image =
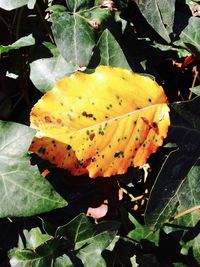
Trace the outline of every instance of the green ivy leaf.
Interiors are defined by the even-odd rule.
[[[200,199],[197,197],[198,193],[196,186],[200,181],[200,175],[197,161],[200,155],[200,113],[199,109],[200,101],[200,97],[197,97],[191,101],[181,102],[174,103],[171,108],[171,133],[169,136],[170,141],[177,144],[179,148],[168,156],[159,173],[151,192],[145,215],[145,217],[147,224],[156,228],[160,227],[167,220],[176,215],[178,207],[179,210],[183,204],[182,210],[185,210],[193,208],[200,204]],[[184,195],[184,200],[180,201],[181,195]]]
[[[22,250],[14,249],[14,250],[10,252],[10,263],[11,267],[26,267],[30,266],[33,267],[37,267],[52,266],[53,262],[52,256],[51,255],[47,255],[43,257],[42,257],[35,252],[30,250]]]
[[[105,250],[113,240],[116,234],[116,232],[105,231],[105,232],[100,233],[92,237],[90,243],[85,245],[82,249],[80,249],[76,256],[81,259],[81,260],[85,267],[107,267],[106,261],[105,260],[102,256],[101,253],[102,255],[103,250]]]
[[[35,249],[39,246],[43,244],[49,240],[53,237],[47,234],[43,234],[39,228],[40,227],[35,227],[37,228],[32,228],[30,231],[26,230],[23,231],[23,235],[25,236],[26,242],[25,248],[28,249]]]
[[[80,214],[67,224],[63,226],[58,227],[57,231],[56,232],[56,236],[66,236],[74,245],[74,249],[77,250],[87,243],[92,242],[93,237],[100,232],[103,232],[105,229],[109,231],[116,231],[119,225],[118,222],[103,222],[96,225],[90,223],[89,219],[84,215],[86,214]]]
[[[164,1],[162,0],[143,0],[141,1],[136,1],[137,4],[142,14],[155,31],[167,42],[170,43],[170,39],[169,34],[173,32],[173,26],[175,10],[175,0]]]
[[[200,18],[198,17],[191,17],[187,26],[181,33],[180,35],[180,39],[184,44],[187,49],[192,53],[199,57],[200,55],[200,30],[199,32],[200,24]]]
[[[171,223],[166,225],[163,230],[168,234],[172,233],[176,233],[172,236],[175,238],[178,238],[177,242],[178,241],[182,248],[181,250],[181,254],[186,255],[193,253],[192,254],[198,263],[199,265],[200,263],[200,245],[199,247],[200,242],[199,223],[199,210],[197,210],[180,217],[176,219]],[[179,232],[179,235],[176,235],[177,232]]]
[[[92,54],[93,49],[95,45],[95,33],[93,28],[89,25],[87,20],[82,16],[78,13],[69,13],[65,11],[59,12],[54,11],[51,17],[52,21],[52,29],[57,46],[60,51],[62,55],[66,60],[66,61],[78,66],[82,67],[83,66],[87,66]]]
[[[9,251],[9,255],[11,267],[18,266],[22,267],[29,266],[52,266],[54,259],[55,255],[57,255],[61,245],[61,240],[53,238],[53,237],[42,233],[40,229],[38,228],[34,228],[29,231],[25,230],[23,231],[25,244],[22,249],[21,242],[22,244],[21,238],[18,247],[20,248],[13,249]]]
[[[18,49],[22,47],[31,46],[35,44],[35,39],[32,35],[31,33],[30,35],[23,37],[19,39],[15,42],[12,44],[6,46],[0,45],[0,55],[4,53],[8,53],[11,50]]]
[[[120,46],[114,37],[107,28],[102,34],[100,37],[95,50],[93,58],[92,57],[91,62],[95,62],[96,60],[96,65],[104,65],[108,66],[119,67],[129,69],[131,69],[122,50]],[[99,62],[97,62],[98,57],[100,57]]]
[[[190,88],[190,89],[195,95],[200,96],[200,85],[196,86],[194,88]]]
[[[33,61],[30,65],[30,78],[33,83],[37,89],[41,91],[43,93],[45,93],[52,88],[57,81],[72,74],[73,73],[78,69],[70,63],[67,63],[63,57],[59,54],[60,55],[55,55],[54,57],[48,58],[44,58]]]
[[[31,9],[33,8],[36,2],[36,0],[0,0],[0,8],[4,9],[9,11],[23,6],[26,5]]]
[[[34,135],[35,135],[35,131],[26,126],[15,123],[0,121],[0,170],[1,168],[0,177],[0,190],[2,205],[0,205],[0,218],[12,216],[13,217],[26,216],[30,216],[66,206],[67,205],[66,201],[62,198],[58,194],[44,177],[41,176],[37,167],[30,165],[29,157],[27,151]]]
[[[54,266],[55,267],[75,267],[75,265],[74,265],[69,257],[69,255],[68,257],[65,253],[65,255],[59,257],[55,259]]]
[[[199,219],[200,199],[199,189],[197,185],[200,183],[200,160],[198,159],[196,163],[192,167],[183,183],[182,184],[179,189],[178,194],[176,197],[176,200],[179,204],[171,227],[173,231],[176,230],[184,228],[183,234],[181,240],[181,244],[185,250],[184,254],[188,253],[189,249],[191,249],[196,259],[200,263],[200,234],[198,230]],[[174,223],[176,227],[172,228]]]
[[[94,2],[96,1],[92,0],[66,0],[66,3],[69,10],[75,12],[81,10],[86,10],[94,6]]]
[[[133,224],[133,230],[132,230],[128,233],[128,237],[129,237],[135,241],[139,241],[139,242],[145,239],[146,240],[148,240],[154,243],[156,244],[154,245],[158,245],[159,239],[159,231],[152,231],[149,227],[145,225],[142,225],[130,214],[128,215],[130,220]]]
[[[115,236],[120,223],[112,221],[108,222],[103,222],[96,225],[92,224],[89,220],[84,214],[80,214],[75,218],[67,224],[58,228],[56,232],[56,236],[63,236],[70,240],[73,245],[74,249],[78,251],[76,256],[83,261],[84,266],[89,267],[101,267],[106,266],[105,261],[101,255],[102,251],[108,247],[112,242]],[[95,258],[95,263],[94,261]]]

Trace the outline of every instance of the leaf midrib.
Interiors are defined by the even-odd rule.
[[[110,119],[99,123],[94,124],[90,126],[79,129],[72,132],[69,132],[65,134],[68,135],[72,135],[76,133],[76,134],[82,131],[86,131],[91,129],[95,127],[98,127],[105,124],[106,123],[110,124],[108,123],[115,121],[115,120],[119,121],[119,120],[132,115],[134,113],[142,113],[140,112],[148,110],[154,107],[156,107],[162,105],[168,105],[165,103],[158,103],[160,104],[155,104],[147,107],[132,111],[125,114],[120,115],[116,117]],[[46,131],[44,131],[38,130],[36,136],[38,136],[40,139],[43,136],[48,137],[52,137],[47,135]],[[69,127],[62,127],[63,130]],[[37,129],[36,127],[32,126],[33,128]],[[55,135],[54,133],[54,137],[55,139]],[[57,135],[58,136],[61,134]]]
[[[34,192],[22,186],[18,183],[16,183],[12,180],[10,180],[7,176],[8,174],[13,173],[17,173],[20,171],[16,170],[14,171],[2,173],[1,172],[0,177],[2,177],[3,182],[5,185],[5,179],[8,183],[9,182],[19,188],[23,191],[27,192],[33,195],[42,199],[47,200],[53,203],[60,203],[59,201],[55,201],[50,198],[45,197]],[[43,178],[42,175],[41,178]]]
[[[178,194],[179,190],[186,179],[186,178],[188,174],[194,166],[196,162],[197,162],[199,157],[197,155],[197,159],[194,159],[194,163],[189,169],[186,175],[185,176],[185,177],[181,182],[177,188],[177,189],[173,195],[173,196],[168,199],[167,203],[162,211],[162,212],[159,213],[159,215],[156,220],[154,224],[156,229],[157,224],[159,224],[159,220],[163,213],[165,213],[166,210],[170,204],[171,201],[173,200],[174,196]]]

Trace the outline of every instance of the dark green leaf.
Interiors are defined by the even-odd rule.
[[[70,258],[66,255],[64,255],[55,259],[54,267],[75,267],[75,266],[72,262]]]
[[[182,237],[182,244],[186,253],[191,248],[196,259],[200,264],[200,243],[199,220],[200,198],[199,187],[196,185],[200,184],[200,160],[198,160],[191,169],[186,178],[180,187],[177,195],[176,200],[179,204],[176,212],[175,217],[173,222],[176,226],[175,230],[177,230],[178,225],[181,229],[182,226],[187,227]],[[171,228],[173,229],[173,223]]]
[[[172,33],[173,24],[174,20],[175,8],[175,0],[164,1],[162,0],[144,0],[140,1],[136,1],[137,4],[142,14],[155,31],[166,41],[167,41],[169,44],[170,40],[169,34]]]
[[[58,239],[56,239],[51,236],[44,234],[42,234],[39,228],[32,228],[29,233],[26,229],[23,233],[25,240],[25,244],[23,249],[14,249],[9,252],[11,266],[24,266],[52,266],[54,256],[58,253],[58,251],[60,248],[61,241]]]
[[[30,65],[30,78],[37,89],[38,89],[43,93],[47,92],[48,90],[52,88],[55,83],[59,80],[67,76],[68,76],[77,70],[71,63],[67,63],[64,58],[60,55],[59,55],[49,58],[37,59],[39,60],[33,61]]]
[[[200,18],[198,17],[191,17],[187,26],[181,33],[180,36],[181,41],[182,41],[187,49],[192,53],[199,57],[200,55],[200,30],[199,32],[200,24]]]
[[[150,241],[154,243],[156,244],[154,245],[158,245],[159,237],[159,231],[152,231],[149,227],[145,225],[141,225],[131,214],[129,214],[129,218],[130,220],[133,224],[133,230],[132,230],[128,233],[128,237],[129,237],[135,241],[140,241],[145,239]]]
[[[56,232],[56,236],[66,236],[74,245],[74,249],[80,249],[84,244],[92,242],[94,235],[106,231],[116,231],[119,225],[118,222],[112,222],[114,221],[108,222],[103,222],[96,225],[92,224],[89,220],[85,215],[86,214],[80,214],[67,224],[58,228]]]
[[[106,267],[107,265],[104,259],[101,254],[104,249],[106,249],[113,240],[115,238],[116,232],[117,231],[108,231],[110,230],[103,232],[91,237],[91,239],[86,242],[85,246],[80,249],[76,256],[81,259],[85,267]]]
[[[130,69],[130,67],[127,62],[126,58],[120,46],[108,29],[106,29],[102,34],[97,44],[96,53],[96,54],[100,53],[100,63],[99,61],[98,65],[104,65],[123,68]],[[94,53],[94,59],[96,56],[94,51]]]
[[[46,234],[42,234],[38,226],[37,228],[33,228],[29,231],[25,230],[24,229],[23,234],[26,240],[26,243],[25,248],[28,249],[36,249],[36,248],[44,243],[49,240],[52,239],[52,236]]]
[[[66,60],[66,61],[78,66],[87,66],[92,54],[93,49],[95,45],[95,34],[93,29],[85,18],[78,13],[74,13],[72,14],[64,11],[62,12],[54,12],[52,15],[52,29],[57,46],[60,51],[62,55]]]
[[[50,211],[50,210],[63,207],[67,205],[66,201],[60,197],[44,177],[41,176],[37,167],[30,165],[29,157],[27,151],[34,135],[35,135],[35,131],[26,126],[15,123],[0,121],[0,179],[1,196],[0,215],[1,218],[11,216],[19,217],[20,216],[30,216],[44,212]]]
[[[35,252],[30,250],[22,250],[14,249],[14,250],[10,252],[10,263],[11,267],[29,267],[29,266],[33,267],[37,267],[52,266],[53,260],[51,255],[47,255],[43,257],[42,257]]]
[[[179,209],[184,202],[184,210],[189,209],[199,204],[199,200],[196,195],[197,195],[195,183],[197,182],[195,177],[199,177],[199,169],[197,163],[200,153],[200,118],[199,113],[200,97],[198,97],[193,100],[186,102],[178,102],[173,104],[171,108],[171,133],[169,136],[170,141],[176,143],[179,147],[176,151],[171,153],[167,158],[160,171],[152,190],[145,215],[146,221],[148,225],[156,227],[156,228],[160,226],[168,219],[176,214],[178,205]],[[185,201],[180,201],[180,198],[183,193]],[[197,203],[193,203],[193,201],[197,201]]]
[[[17,41],[10,45],[6,46],[0,45],[0,55],[4,53],[8,53],[9,51],[14,49],[18,49],[22,47],[31,46],[35,44],[35,40],[33,36],[32,35],[31,33],[30,35],[23,37],[17,40]]]
[[[75,218],[67,224],[58,228],[56,234],[58,236],[64,236],[71,241],[73,245],[75,250],[78,250],[77,257],[81,259],[85,267],[86,266],[100,267],[106,266],[106,263],[101,255],[102,251],[108,247],[111,243],[115,237],[119,224],[120,223],[112,221],[108,222],[103,222],[96,225],[91,223],[87,217],[82,213]],[[95,257],[95,262],[93,261]]]
[[[66,0],[67,6],[70,11],[76,12],[76,11],[88,9],[94,6],[94,2],[96,1],[92,0]]]
[[[58,228],[56,232],[56,236],[66,236],[74,245],[74,249],[78,249],[82,247],[87,241],[87,240],[91,238],[91,237],[95,231],[94,229],[94,225],[90,223],[88,219],[84,214],[80,214],[67,224]]]
[[[95,22],[98,29],[101,30],[105,28],[107,24],[109,24],[110,19],[113,17],[113,13],[108,9],[101,8],[98,6],[95,7],[91,9],[82,11],[81,10],[80,15],[82,15],[86,20],[87,18],[88,23],[90,23]]]

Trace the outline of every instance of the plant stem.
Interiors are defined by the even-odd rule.
[[[199,74],[197,70],[197,66],[195,66],[193,70],[194,72],[194,77],[191,88],[195,88],[194,87],[196,83],[197,77],[198,79],[198,74]],[[191,100],[193,92],[191,90],[189,94],[188,100]]]
[[[131,201],[135,201],[139,200],[143,198],[143,195],[142,195],[135,197],[126,190],[127,189],[122,188],[122,191],[126,194],[131,198]]]
[[[173,221],[171,220],[175,220],[179,218],[195,211],[200,209],[200,205],[193,207],[178,214],[168,220],[168,222]]]

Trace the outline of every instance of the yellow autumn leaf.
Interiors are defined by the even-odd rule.
[[[88,173],[90,177],[94,177],[101,176],[108,177],[112,175],[125,173],[130,165],[135,167],[142,166],[150,155],[155,152],[162,143],[167,134],[168,128],[170,123],[169,116],[169,109],[167,105],[167,99],[161,86],[148,77],[140,75],[124,69],[105,66],[99,66],[93,74],[87,74],[78,72],[56,83],[53,89],[49,91],[36,103],[31,112],[31,127],[37,129],[37,134],[30,148],[31,151],[36,153],[44,159],[46,159],[60,167],[67,169],[74,175],[79,175],[84,173]]]

